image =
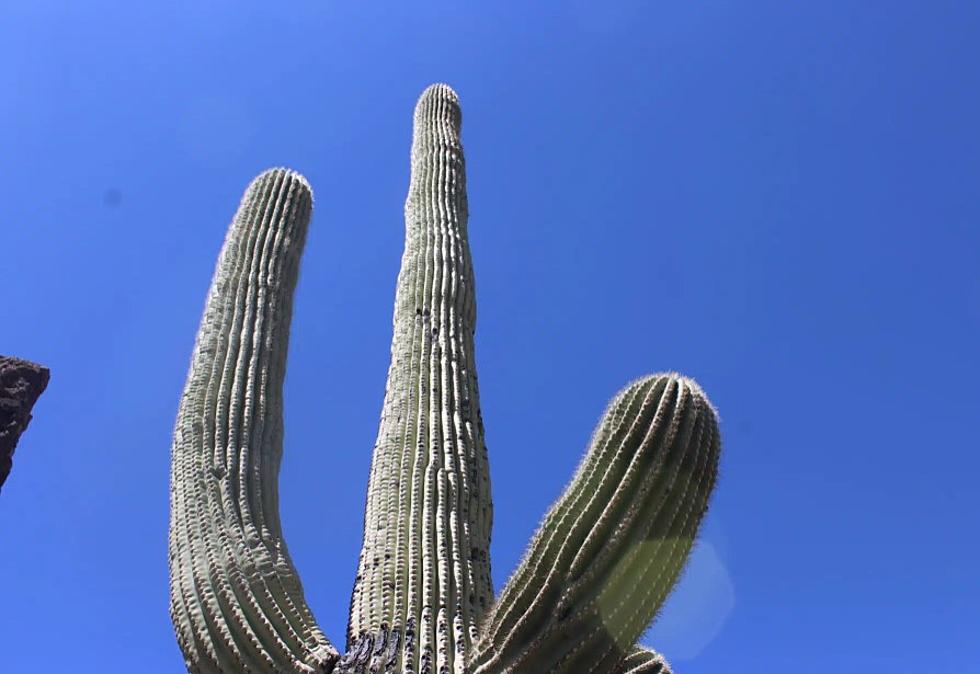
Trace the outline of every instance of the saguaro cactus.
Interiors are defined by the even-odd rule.
[[[467,241],[467,207],[458,97],[447,85],[432,85],[422,94],[415,111],[411,180],[405,211],[406,242],[396,294],[391,364],[370,474],[363,544],[352,598],[346,655],[340,656],[314,623],[282,539],[277,507],[277,479],[282,437],[282,386],[293,288],[311,205],[309,186],[297,174],[281,169],[262,174],[248,189],[227,236],[208,299],[178,417],[173,450],[170,552],[172,615],[190,672],[305,672],[413,674],[638,674],[670,671],[661,656],[634,644],[667,596],[688,555],[715,480],[720,445],[715,413],[697,384],[674,373],[646,377],[626,387],[610,404],[570,485],[545,518],[521,564],[495,601],[491,584],[489,554],[492,506],[474,357],[475,304],[473,271]]]

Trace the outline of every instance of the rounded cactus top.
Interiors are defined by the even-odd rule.
[[[429,86],[423,91],[418,100],[415,108],[414,119],[417,128],[429,124],[437,124],[449,127],[454,134],[459,134],[462,117],[459,96],[448,84],[438,83]]]

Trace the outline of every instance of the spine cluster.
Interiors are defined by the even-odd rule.
[[[616,673],[617,674],[671,674],[671,670],[662,655],[651,650],[643,648],[635,648],[623,661]]]
[[[282,450],[282,393],[293,293],[312,206],[311,190],[301,175],[277,168],[263,173],[249,186],[227,234],[211,286],[177,420],[172,451],[170,542],[171,613],[188,669],[194,673],[297,672],[308,674],[328,671],[337,655],[313,619],[283,540],[278,509],[278,475]]]
[[[467,238],[467,210],[464,157],[460,140],[461,111],[455,92],[445,85],[432,85],[422,94],[416,107],[411,162],[411,182],[405,209],[406,243],[396,291],[390,368],[369,482],[363,545],[352,599],[348,647],[389,632],[401,633],[399,665],[405,673],[464,672],[466,651],[477,636],[477,624],[492,601],[489,558],[489,546],[492,511],[487,460],[474,357],[475,303],[473,273]]]

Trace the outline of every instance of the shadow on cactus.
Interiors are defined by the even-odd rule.
[[[278,474],[282,450],[282,394],[293,293],[312,204],[311,188],[299,174],[280,168],[263,173],[249,186],[225,240],[208,297],[177,419],[172,456],[170,541],[171,614],[189,672],[458,674],[549,673],[637,674],[670,671],[660,655],[634,645],[668,595],[690,551],[715,480],[720,446],[715,412],[696,383],[674,373],[649,376],[630,384],[612,400],[572,481],[544,519],[517,570],[495,599],[491,583],[489,551],[492,505],[474,356],[475,296],[467,233],[467,207],[458,97],[448,86],[434,84],[422,94],[415,111],[410,184],[405,210],[406,243],[397,284],[390,369],[369,479],[363,544],[351,602],[346,654],[340,655],[314,621],[283,539],[278,509]]]

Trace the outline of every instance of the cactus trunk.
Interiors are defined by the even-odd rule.
[[[459,136],[461,115],[455,92],[443,85],[433,85],[422,94],[415,111],[410,187],[405,209],[406,242],[396,293],[390,368],[369,482],[364,538],[351,606],[349,636],[350,657],[342,660],[337,672],[376,671],[359,653],[368,649],[407,673],[463,672],[467,650],[477,635],[477,624],[492,600],[489,560],[492,505],[474,356],[475,305],[473,272],[467,239],[467,207],[464,158]]]

